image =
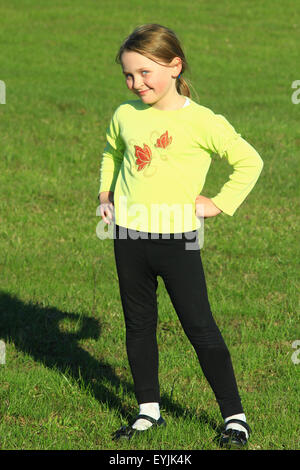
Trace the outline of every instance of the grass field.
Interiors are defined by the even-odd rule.
[[[292,82],[300,80],[299,63],[300,7],[292,0],[189,2],[174,0],[139,2],[76,0],[2,0],[0,7],[1,26],[0,33],[1,49],[0,78],[6,85],[6,104],[0,104],[1,141],[0,150],[0,338],[6,344],[6,361],[0,367],[0,449],[62,449],[188,449],[218,449],[215,438],[222,425],[222,419],[213,394],[201,370],[195,354],[182,329],[160,277],[158,292],[159,310],[158,339],[160,355],[161,412],[167,423],[167,428],[125,444],[112,442],[111,433],[138,411],[125,349],[125,333],[114,258],[112,240],[100,240],[96,236],[100,157],[105,144],[105,131],[114,110],[120,103],[131,97],[114,57],[122,40],[139,24],[153,22],[165,25],[175,30],[182,42],[190,67],[188,77],[197,93],[194,100],[226,117],[243,137],[254,146],[264,160],[264,168],[256,186],[234,216],[221,216],[205,220],[205,239],[201,253],[212,311],[230,350],[247,419],[253,430],[249,445],[250,450],[299,449],[299,359],[292,343],[299,339],[299,210],[300,104],[292,103]],[[203,192],[207,197],[215,196],[232,170],[226,163],[217,157],[212,163]]]

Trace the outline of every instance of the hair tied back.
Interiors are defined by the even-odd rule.
[[[116,56],[116,62],[122,65],[122,55],[124,51],[129,51],[136,52],[158,63],[168,65],[175,57],[180,58],[182,67],[181,72],[176,78],[176,88],[178,93],[185,96],[190,97],[191,95],[188,83],[183,79],[182,74],[184,72],[188,69],[188,65],[178,37],[173,30],[159,24],[150,23],[138,26],[122,43]]]

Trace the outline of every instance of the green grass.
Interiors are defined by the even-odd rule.
[[[299,78],[299,49],[300,9],[293,1],[185,2],[174,0],[139,2],[103,2],[8,0],[1,2],[1,52],[0,79],[6,83],[6,105],[0,105],[1,138],[0,157],[0,337],[6,344],[6,363],[0,366],[0,449],[219,449],[214,440],[223,422],[212,392],[204,377],[191,346],[182,330],[161,279],[158,288],[159,312],[158,337],[160,356],[161,409],[168,426],[151,437],[145,435],[127,444],[112,442],[110,434],[138,411],[125,349],[125,332],[113,252],[112,240],[99,240],[96,235],[96,215],[100,157],[105,144],[105,131],[114,109],[123,101],[132,97],[124,84],[120,67],[113,62],[120,43],[138,24],[152,22],[164,24],[175,30],[182,41],[190,66],[189,78],[198,94],[195,100],[227,118],[241,135],[255,147],[264,161],[264,168],[256,186],[233,217],[222,216],[206,220],[202,256],[212,310],[231,353],[245,411],[253,431],[249,449],[299,449],[299,364],[292,363],[293,341],[299,339],[299,246],[296,234],[299,221],[299,106],[292,103],[292,82]],[[217,193],[232,169],[218,157],[213,160],[203,193],[211,198]]]

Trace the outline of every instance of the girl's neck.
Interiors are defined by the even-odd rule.
[[[179,109],[183,107],[185,103],[186,99],[186,97],[182,95],[177,94],[173,100],[172,98],[171,102],[169,96],[166,101],[162,97],[162,99],[152,105],[151,106],[156,109],[163,111],[170,111]]]

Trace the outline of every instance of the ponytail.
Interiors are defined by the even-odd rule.
[[[176,86],[177,92],[181,95],[188,97],[191,97],[191,94],[189,86],[187,82],[182,76],[180,73],[180,76],[177,77],[176,82]]]

